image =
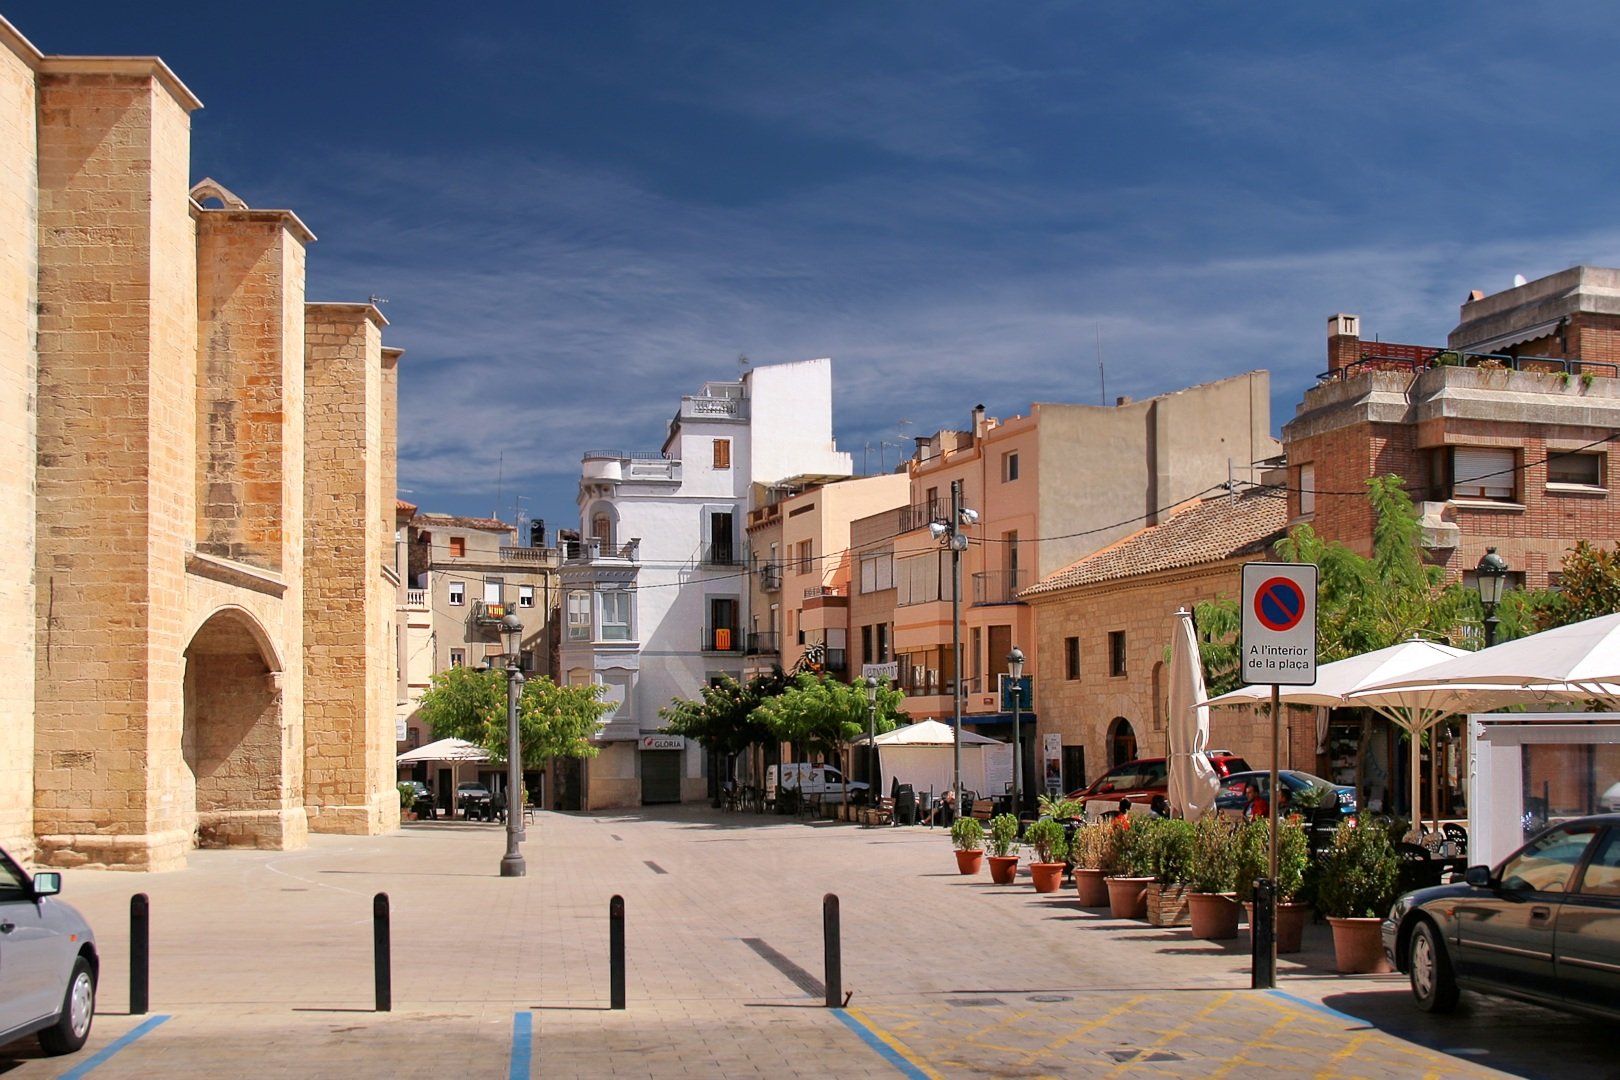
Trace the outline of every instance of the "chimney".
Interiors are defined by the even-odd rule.
[[[986,407],[982,403],[975,406],[972,412],[972,434],[975,442],[981,441],[985,433],[985,419]]]
[[[1361,358],[1361,342],[1359,330],[1359,316],[1340,313],[1328,318],[1328,370],[1336,373]]]
[[[1116,407],[1122,407],[1127,406],[1133,403],[1133,398],[1127,395],[1116,396]]]

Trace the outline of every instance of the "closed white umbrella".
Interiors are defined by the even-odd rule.
[[[1204,752],[1208,741],[1209,719],[1200,655],[1191,613],[1183,609],[1176,611],[1177,623],[1172,637],[1168,695],[1168,802],[1172,814],[1194,822],[1213,806],[1220,779]]]

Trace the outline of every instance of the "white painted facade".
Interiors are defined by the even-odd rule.
[[[585,763],[584,808],[639,805],[658,782],[645,775],[657,754],[661,770],[675,751],[643,748],[644,738],[662,725],[657,711],[677,698],[693,698],[710,679],[722,674],[742,677],[749,601],[746,524],[751,485],[804,475],[849,476],[851,455],[835,450],[832,433],[830,359],[756,367],[737,381],[705,383],[699,393],[683,397],[659,454],[593,450],[584,456],[578,501],[582,544],[563,563],[562,678],[570,684],[601,683],[613,708],[601,735],[601,755]],[[679,752],[679,799],[702,798],[706,791],[702,750],[691,744]]]

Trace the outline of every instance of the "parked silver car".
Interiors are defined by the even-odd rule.
[[[76,909],[55,897],[61,888],[61,874],[44,870],[30,877],[7,853],[0,849],[0,1046],[34,1033],[47,1054],[65,1054],[79,1050],[87,1040],[93,1020],[99,959],[92,929]]]

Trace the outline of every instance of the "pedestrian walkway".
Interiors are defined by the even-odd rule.
[[[1279,991],[1250,991],[1246,939],[1220,944],[1079,908],[1072,892],[1038,897],[1025,879],[1006,887],[958,875],[943,830],[860,827],[679,807],[599,816],[540,814],[527,831],[527,878],[500,879],[504,828],[421,822],[377,838],[315,836],[303,852],[197,851],[186,871],[154,875],[69,870],[63,892],[95,925],[105,961],[92,1044],[73,1058],[42,1059],[29,1041],[0,1050],[6,1080],[52,1077],[449,1077],[886,1077],[1227,1075],[1406,1077],[1499,1075],[1472,1057],[1401,1038],[1333,1007],[1347,999],[1404,1003],[1404,982],[1395,976],[1333,976],[1324,927],[1312,927],[1304,954],[1279,959]],[[128,1016],[128,904],[134,892],[151,896],[151,1016]],[[846,1009],[825,1009],[822,908],[825,894],[838,895]],[[392,1012],[375,1013],[372,909],[376,893],[388,893],[392,939]],[[625,899],[628,1009],[609,1010],[608,903]]]

